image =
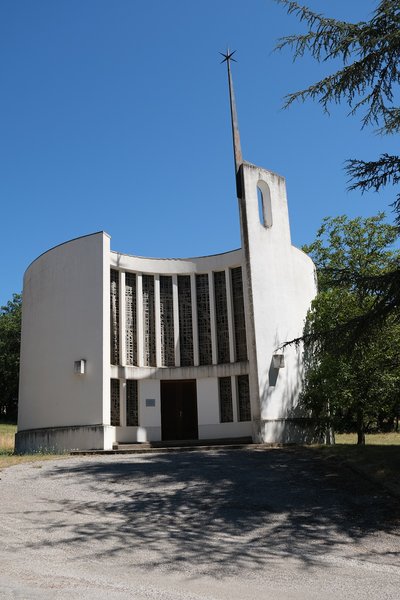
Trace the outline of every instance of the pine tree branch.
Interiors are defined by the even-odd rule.
[[[395,185],[400,182],[400,156],[392,155],[385,153],[379,157],[378,161],[365,161],[357,159],[350,159],[346,161],[346,170],[351,179],[356,180],[349,186],[349,190],[359,189],[363,192],[370,190],[378,191],[383,187],[389,184]]]
[[[391,106],[393,99],[393,86],[400,83],[400,72],[398,68],[400,60],[400,0],[388,0],[380,2],[372,21],[354,24],[325,17],[291,0],[275,0],[286,6],[289,14],[295,14],[300,20],[307,23],[309,30],[306,34],[292,35],[278,40],[277,50],[288,46],[293,49],[294,60],[304,55],[306,51],[319,62],[326,61],[332,58],[340,58],[345,66],[340,70],[303,90],[286,96],[284,107],[286,108],[296,100],[303,101],[308,98],[318,101],[328,113],[328,103],[338,103],[344,98],[351,108],[350,114],[354,115],[361,107],[368,107],[362,119],[362,125],[383,122],[380,132],[392,132],[400,129],[400,111]],[[352,64],[346,65],[350,57],[354,58]]]
[[[355,159],[346,160],[346,170],[351,180],[355,181],[348,187],[349,191],[358,189],[363,193],[370,190],[378,192],[382,188],[388,185],[396,185],[400,183],[400,156],[383,153],[377,161],[366,161]],[[396,215],[396,224],[400,227],[400,193],[398,193],[391,205]]]
[[[400,109],[396,107],[397,108],[385,108],[383,111],[384,126],[377,130],[380,135],[386,134],[392,134],[400,132]]]

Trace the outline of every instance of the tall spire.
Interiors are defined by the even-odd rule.
[[[220,64],[227,62],[227,68],[230,100],[231,120],[233,143],[235,170],[237,176],[239,169],[243,162],[240,139],[235,99],[232,79],[230,65],[231,61],[237,62],[232,56],[237,51],[230,52],[229,47],[225,53],[219,52],[224,57]]]

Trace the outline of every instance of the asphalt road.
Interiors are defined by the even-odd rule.
[[[0,599],[82,600],[193,600],[390,599],[400,599],[400,552],[399,503],[350,472],[344,476],[335,464],[316,459],[309,451],[299,449],[245,450],[221,451],[120,456],[82,457],[21,465],[4,470],[0,475]]]

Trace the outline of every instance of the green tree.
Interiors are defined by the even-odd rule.
[[[15,421],[17,417],[17,404],[18,394],[19,372],[20,341],[21,335],[21,320],[22,298],[20,294],[13,294],[12,300],[8,301],[7,305],[0,308],[0,419],[10,421]]]
[[[304,249],[314,259],[319,277],[319,292],[308,315],[304,334],[306,378],[302,399],[303,404],[324,422],[330,418],[336,428],[356,428],[358,435],[358,443],[365,443],[365,429],[387,422],[393,426],[399,400],[400,384],[400,348],[398,342],[400,335],[400,326],[391,316],[383,323],[371,325],[365,334],[355,339],[347,326],[349,319],[357,320],[369,313],[376,300],[375,294],[353,281],[336,279],[338,270],[350,270],[358,273],[363,277],[377,277],[391,270],[399,257],[399,252],[391,248],[398,235],[397,228],[384,222],[384,213],[374,217],[349,219],[345,216],[324,219],[315,241]]]
[[[327,113],[330,104],[346,102],[349,106],[351,115],[361,114],[362,127],[373,124],[383,135],[396,134],[400,129],[400,109],[395,103],[398,98],[398,86],[400,82],[400,0],[380,0],[370,20],[352,23],[329,18],[291,0],[275,0],[286,6],[289,14],[293,14],[308,25],[307,33],[293,35],[280,39],[276,48],[291,47],[295,60],[309,53],[317,62],[341,61],[342,68],[305,89],[289,94],[285,100],[285,107],[289,106],[296,100],[304,101],[309,99],[318,101]],[[356,336],[361,336],[375,323],[384,321],[389,316],[399,319],[400,293],[400,265],[398,260],[391,269],[377,275],[371,274],[364,275],[358,271],[344,269],[336,271],[336,277],[339,282],[345,280],[368,293],[375,293],[375,300],[368,313],[348,320],[347,325]],[[350,189],[359,189],[363,192],[370,190],[378,191],[386,185],[396,186],[400,181],[400,156],[385,153],[373,160],[349,159],[346,167],[351,179]],[[400,228],[400,194],[396,194],[393,203],[397,224]]]

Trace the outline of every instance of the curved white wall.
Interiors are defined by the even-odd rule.
[[[40,445],[60,449],[101,447],[110,448],[113,442],[159,440],[162,434],[160,416],[160,379],[196,379],[199,438],[245,436],[251,434],[251,422],[239,422],[236,406],[232,423],[219,423],[218,377],[232,377],[232,387],[235,388],[235,377],[249,372],[247,362],[235,363],[230,282],[230,269],[243,265],[243,251],[238,250],[212,256],[183,259],[157,259],[132,256],[110,251],[108,234],[98,233],[73,240],[50,250],[35,260],[27,270],[24,280],[23,325],[18,433],[17,438],[20,450],[29,450]],[[139,281],[144,274],[153,274],[157,288],[160,275],[171,275],[174,283],[174,317],[178,347],[179,335],[177,297],[177,280],[179,275],[190,275],[192,289],[194,364],[188,367],[166,367],[161,366],[159,313],[156,320],[157,366],[145,367],[140,358],[138,366],[127,366],[124,360],[124,294],[120,292],[120,339],[121,359],[119,365],[110,365],[110,268],[118,271],[122,290],[126,271],[136,273]],[[209,278],[212,331],[212,360],[210,365],[199,366],[195,292],[195,275],[206,272]],[[225,271],[229,317],[230,363],[217,364],[213,285],[214,271]],[[129,379],[138,380],[140,427],[125,426],[125,382]],[[110,378],[120,379],[121,427],[111,427]],[[86,360],[86,374],[74,374],[74,360]],[[138,318],[138,352],[143,351],[142,328]],[[147,407],[146,398],[153,398],[155,407]],[[233,401],[236,402],[236,392],[233,388]]]
[[[109,299],[109,235],[102,233],[98,233],[70,241],[50,250],[34,261],[26,271],[24,280],[18,430],[52,427],[103,424],[103,390],[109,383],[108,359],[109,355],[109,320],[107,310]],[[81,375],[74,374],[74,360],[86,359],[87,374]]]
[[[159,274],[164,275],[205,273],[212,271],[217,271],[241,265],[243,260],[243,253],[241,249],[231,251],[219,254],[201,257],[185,258],[170,258],[164,259],[135,256],[111,251],[110,258],[111,266],[118,269],[149,274]]]

